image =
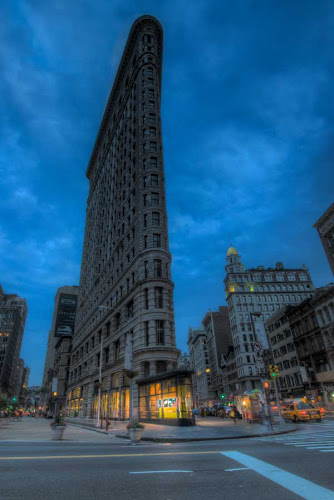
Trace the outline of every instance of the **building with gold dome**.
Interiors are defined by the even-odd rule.
[[[263,349],[267,348],[266,342],[265,325],[266,320],[282,307],[288,305],[296,305],[313,295],[315,289],[308,270],[304,265],[298,269],[286,269],[281,262],[276,263],[275,268],[266,268],[262,266],[246,269],[236,248],[230,246],[226,255],[226,276],[224,282],[233,342],[233,355],[225,360],[225,371],[229,371],[229,362],[233,369],[224,379],[227,385],[224,389],[228,394],[242,393],[248,390],[261,387],[261,378],[264,374],[265,369],[262,359],[254,349],[254,342],[261,340]]]

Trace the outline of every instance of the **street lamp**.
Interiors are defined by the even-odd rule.
[[[128,365],[127,370],[130,381],[129,407],[129,421],[132,422],[133,418],[133,379],[135,374],[132,370],[132,344],[133,340],[130,332],[129,323],[130,325],[129,317],[125,316],[122,311],[116,308],[109,306],[101,305],[97,307],[100,310],[111,310],[117,313],[126,320],[127,326],[127,340],[129,338],[130,345],[128,346],[131,353],[130,358],[128,361]],[[101,338],[101,343],[100,362],[99,381],[98,404],[98,412],[97,427],[99,424],[100,411],[101,399],[101,389],[102,367],[102,335]],[[121,404],[121,401],[118,402]]]

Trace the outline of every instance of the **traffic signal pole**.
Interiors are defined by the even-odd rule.
[[[273,380],[274,384],[276,400],[278,408],[279,418],[279,427],[281,428],[285,427],[285,421],[282,414],[282,410],[280,402],[277,384],[277,380],[275,377]]]

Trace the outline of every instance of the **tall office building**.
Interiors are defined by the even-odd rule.
[[[6,294],[0,284],[0,391],[12,396],[14,392],[17,373],[17,369],[24,331],[27,314],[28,310],[26,300],[15,294]]]
[[[314,294],[314,286],[306,266],[299,269],[285,269],[282,263],[277,263],[275,268],[265,268],[261,266],[256,268],[246,269],[242,262],[239,254],[235,248],[229,247],[226,258],[226,276],[224,281],[225,285],[226,299],[228,305],[238,382],[235,389],[241,393],[261,386],[260,382],[261,374],[264,368],[261,364],[261,360],[254,349],[254,341],[261,340],[264,345],[266,338],[264,322],[279,309],[285,305],[296,305]]]
[[[158,377],[177,369],[178,351],[175,346],[173,299],[173,286],[170,269],[171,257],[169,252],[160,109],[163,35],[160,23],[152,16],[142,16],[132,26],[86,172],[90,184],[88,199],[76,327],[73,342],[68,400],[70,414],[91,418],[97,415],[98,387],[102,390],[101,412],[113,418],[127,418],[129,414],[129,378],[123,368],[132,367],[137,373],[136,381]],[[175,383],[166,404],[161,395],[150,389],[151,401],[143,388],[140,403],[138,399],[138,387],[135,383],[133,398],[135,413],[140,409],[140,418],[165,418],[161,409],[165,404],[176,405]]]

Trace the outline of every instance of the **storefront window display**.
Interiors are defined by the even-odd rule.
[[[148,378],[144,381],[139,381],[139,416],[141,421],[151,421],[169,423],[173,425],[191,425],[193,421],[192,412],[192,399],[191,382],[190,377],[178,373],[173,376],[166,374],[156,378],[150,382]]]

